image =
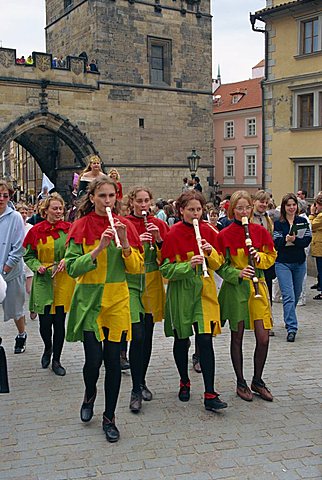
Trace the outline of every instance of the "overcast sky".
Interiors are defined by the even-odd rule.
[[[213,28],[213,76],[217,77],[217,69],[219,63],[223,83],[227,83],[251,78],[251,68],[264,58],[264,34],[252,32],[249,20],[249,13],[264,8],[266,4],[266,0],[212,0]],[[45,51],[45,0],[0,0],[1,21],[0,38],[0,46],[17,49],[17,56],[27,56],[33,51]]]

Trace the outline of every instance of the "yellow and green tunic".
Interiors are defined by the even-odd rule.
[[[259,288],[260,298],[255,298],[255,291],[251,280],[247,278],[239,278],[240,271],[244,269],[249,263],[248,254],[248,250],[245,244],[245,233],[241,222],[235,221],[220,232],[218,236],[218,246],[220,251],[225,258],[224,264],[217,273],[222,277],[224,281],[220,290],[219,297],[222,327],[228,319],[232,331],[238,331],[238,323],[242,321],[244,322],[245,329],[254,329],[254,321],[259,320],[263,320],[264,329],[270,329],[273,327],[271,310],[268,291],[264,275],[263,269],[267,269],[273,265],[277,256],[271,235],[264,227],[256,224],[249,224],[249,231],[253,246],[259,253],[260,257],[260,261],[256,266],[256,275],[259,280]]]
[[[68,222],[60,221],[54,224],[44,220],[31,228],[27,234],[24,241],[24,246],[26,250],[24,257],[24,261],[35,274],[33,280],[29,304],[29,310],[43,315],[45,306],[51,305],[50,313],[54,315],[57,306],[63,306],[65,313],[69,311],[71,299],[75,285],[75,281],[68,275],[66,271],[59,272],[52,278],[53,269],[65,256],[65,244],[68,232],[71,224]],[[49,267],[45,274],[39,274],[37,271],[40,266]]]
[[[132,274],[139,274],[143,267],[143,257],[140,251],[140,240],[133,226],[123,217],[119,217],[113,214],[114,218],[119,220],[127,225],[127,234],[131,249],[130,255],[125,257],[120,249],[116,248],[114,241],[110,242],[109,246],[101,252],[93,262],[91,252],[99,245],[101,234],[110,224],[107,216],[99,216],[95,212],[91,212],[73,223],[67,239],[66,266],[68,274],[77,279],[69,316],[66,337],[67,341],[83,341],[83,331],[94,331],[98,341],[104,340],[105,336],[103,329],[107,328],[109,332],[108,339],[114,342],[120,342],[123,332],[127,332],[127,339],[131,340],[131,324],[129,291],[126,279],[126,272]]]
[[[213,246],[211,254],[205,256],[208,269],[209,277],[203,277],[201,265],[195,269],[191,268],[190,259],[195,255],[199,255],[199,250],[196,239],[194,229],[192,224],[180,222],[172,226],[164,241],[162,248],[162,264],[160,268],[162,275],[169,281],[166,295],[165,318],[165,336],[174,336],[174,331],[179,338],[187,338],[193,334],[192,324],[197,323],[199,334],[210,333],[214,335],[221,333],[219,306],[214,278],[214,273],[223,263],[223,257],[217,251],[217,238],[218,234],[211,225],[204,221],[199,221],[201,237]]]
[[[162,321],[164,317],[165,293],[162,276],[159,270],[159,265],[161,257],[161,251],[156,242],[153,245],[155,250],[150,250],[150,244],[145,242],[143,246],[144,250],[144,287],[142,297],[142,301],[145,313],[152,314],[154,323]],[[135,227],[139,236],[146,231],[146,229],[143,218],[132,215],[126,217]],[[149,215],[147,221],[154,224],[159,227],[161,238],[165,238],[169,230],[168,226],[164,221]]]

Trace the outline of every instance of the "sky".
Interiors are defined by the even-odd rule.
[[[249,20],[249,13],[265,7],[267,0],[212,0],[213,28],[213,76],[216,78],[219,64],[223,83],[230,83],[251,78],[251,68],[264,58],[264,34],[253,32]],[[18,58],[22,55],[26,57],[33,51],[45,52],[45,0],[0,0],[1,21],[0,38],[0,46],[8,48],[16,48]]]

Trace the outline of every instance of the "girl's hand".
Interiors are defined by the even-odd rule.
[[[247,278],[251,279],[255,275],[255,271],[253,267],[249,265],[248,266],[244,268],[244,269],[240,271],[239,277],[242,278]]]
[[[123,248],[127,248],[129,245],[127,238],[127,228],[125,224],[118,220],[116,220],[114,225],[117,232],[118,236]]]
[[[207,240],[202,239],[201,242],[202,246],[202,250],[208,254],[206,255],[211,255],[212,251],[212,247],[213,248],[211,244],[206,241]]]
[[[143,233],[139,236],[140,238],[141,243],[151,243],[149,242],[153,241],[153,235],[151,233],[145,232]]]
[[[292,235],[287,234],[286,237],[286,242],[294,242],[296,237],[295,233]]]
[[[55,271],[55,273],[61,272],[65,270],[65,260],[63,259],[62,258],[60,262],[59,262]]]
[[[108,226],[104,232],[103,230],[103,232],[100,239],[99,248],[101,250],[105,249],[110,243],[111,241],[114,237],[114,233],[113,229],[109,226],[109,228]]]
[[[202,265],[203,263],[204,257],[201,255],[195,255],[191,258],[190,262],[191,266],[193,269],[198,265]]]
[[[160,231],[158,226],[152,223],[148,223],[146,227],[147,228],[147,232],[152,234],[154,238],[155,241],[159,243],[162,241],[161,234],[160,236]]]
[[[257,264],[258,263],[260,262],[260,257],[259,253],[254,247],[250,247],[249,250],[250,255],[253,257]]]
[[[42,275],[45,274],[45,273],[47,269],[45,266],[40,266],[37,270],[38,273]]]

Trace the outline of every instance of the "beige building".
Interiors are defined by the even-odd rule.
[[[275,0],[267,0],[266,7],[251,16],[252,28],[261,32],[264,23],[266,42],[266,78],[263,82],[264,94],[263,114],[264,120],[264,186],[272,191],[277,203],[286,192],[295,192],[299,189],[306,190],[309,198],[313,198],[322,187],[322,2],[314,0],[281,1]]]

